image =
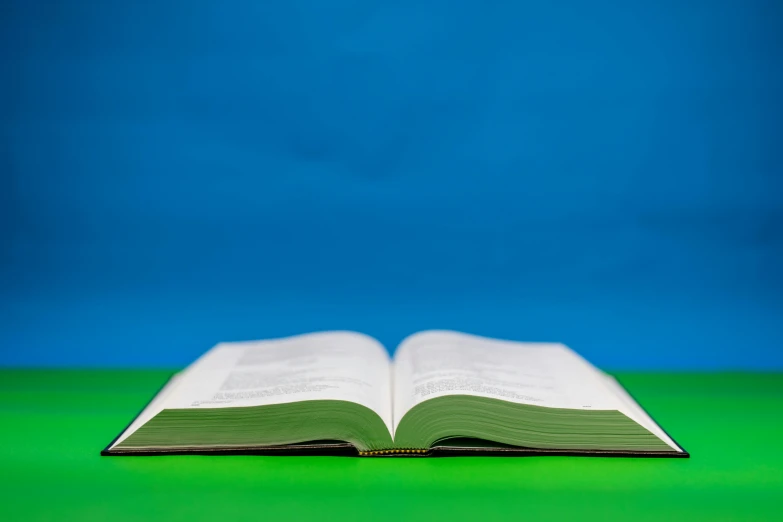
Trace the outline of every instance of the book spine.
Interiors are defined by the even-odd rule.
[[[422,454],[427,453],[428,450],[424,449],[388,449],[386,450],[363,451],[359,451],[359,456],[377,456],[381,455],[402,454]]]

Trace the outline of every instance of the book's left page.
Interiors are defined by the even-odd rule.
[[[282,339],[219,344],[173,378],[131,425],[110,446],[107,453],[141,451],[153,449],[259,447],[322,440],[339,440],[349,442],[361,450],[391,446],[392,421],[390,361],[386,350],[374,339],[359,333],[339,331],[308,334]]]

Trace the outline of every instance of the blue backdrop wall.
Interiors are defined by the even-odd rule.
[[[424,328],[450,328],[511,339],[564,341],[603,367],[648,369],[783,368],[783,2],[754,0],[689,0],[508,2],[339,0],[321,1],[3,1],[0,5],[0,365],[93,366],[182,366],[219,340],[263,338],[323,329],[356,329],[375,336],[391,349],[407,334]]]

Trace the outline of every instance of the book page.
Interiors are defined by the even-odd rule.
[[[340,400],[354,402],[370,408],[378,414],[391,432],[392,426],[390,361],[385,348],[372,338],[355,332],[323,332],[273,340],[220,343],[179,374],[156,398],[115,444],[119,443],[163,409],[240,407],[287,403],[311,400]]]
[[[609,375],[605,375],[607,385],[625,404],[627,410],[621,410],[663,441],[672,448],[680,452],[684,451],[674,441],[647,413],[628,393],[623,386],[619,384],[615,378]]]
[[[608,384],[604,374],[566,346],[558,343],[523,343],[491,339],[449,331],[429,331],[415,334],[402,342],[394,356],[394,423],[395,431],[406,412],[421,402],[446,395],[472,395],[525,404],[557,408],[607,410],[619,410],[642,425],[646,424],[637,411],[620,398]]]

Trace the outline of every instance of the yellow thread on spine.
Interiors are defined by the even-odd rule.
[[[358,456],[376,456],[381,455],[404,454],[423,454],[427,453],[427,449],[405,448],[396,448],[392,449],[374,450],[362,451],[358,451]]]

